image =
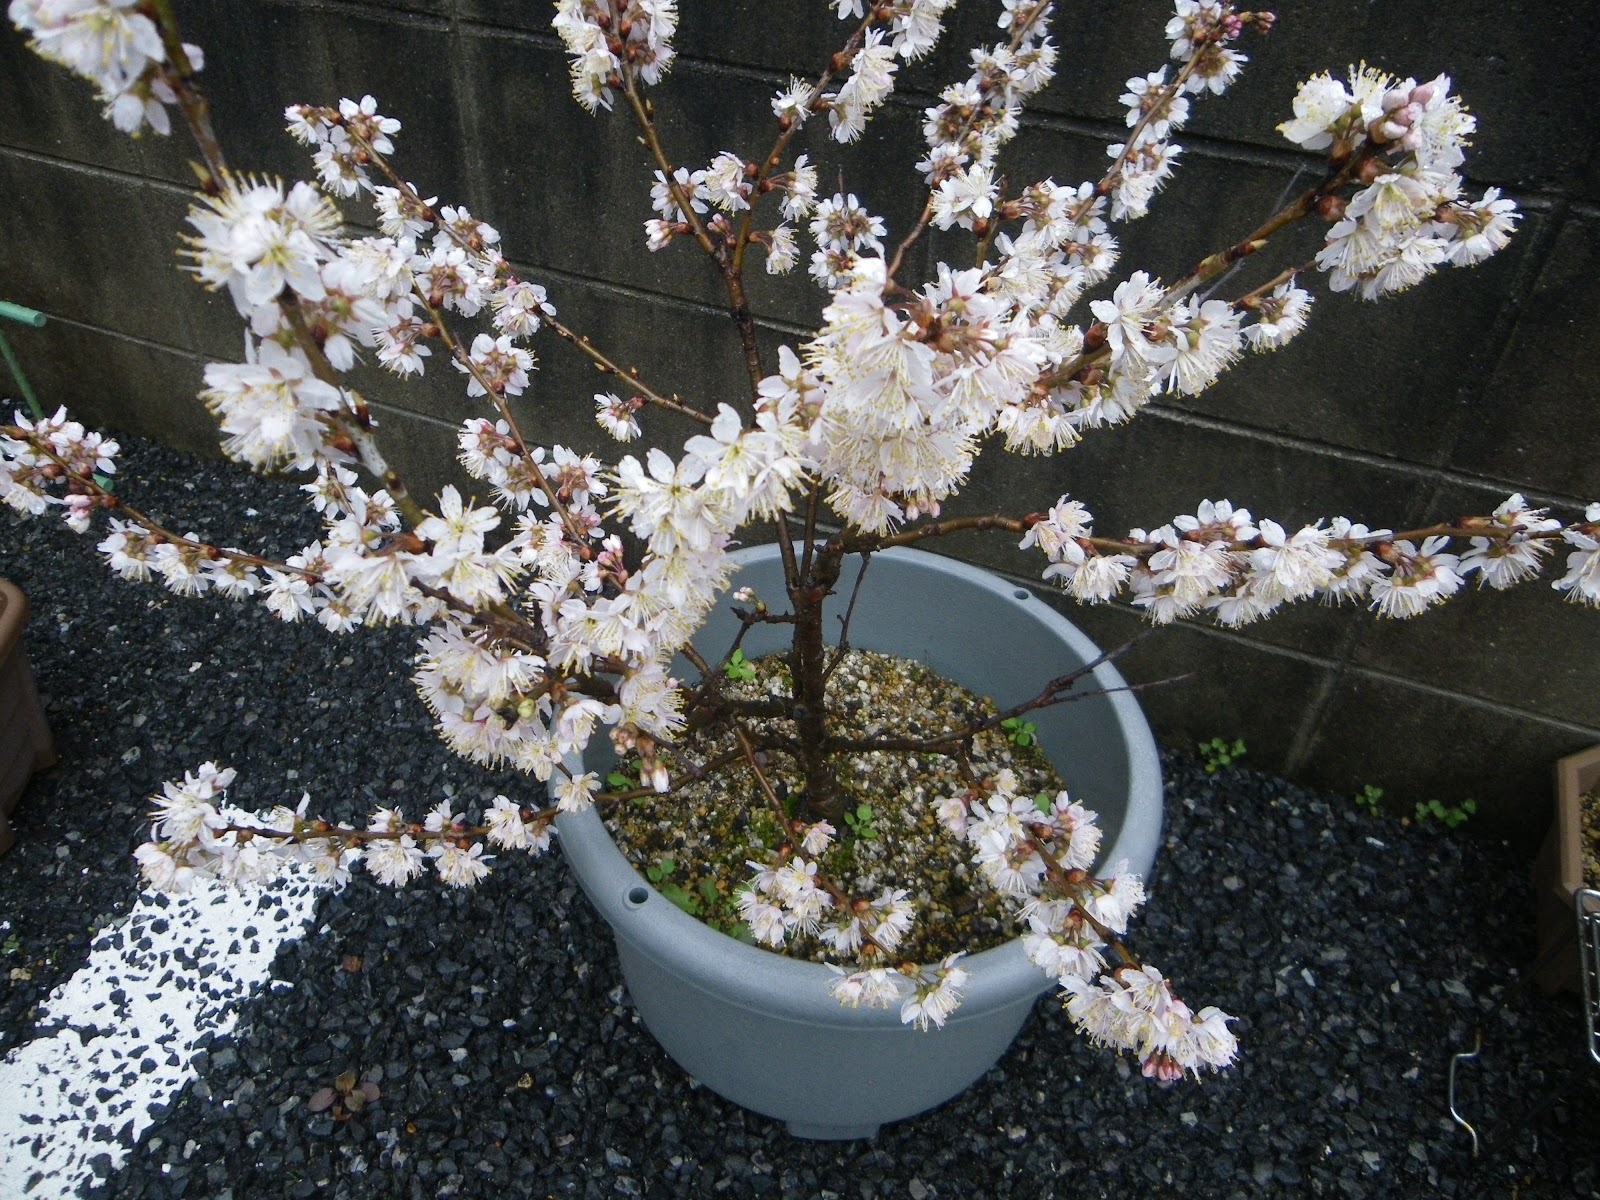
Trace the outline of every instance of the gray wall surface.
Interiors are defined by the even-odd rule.
[[[1198,102],[1176,183],[1147,220],[1115,229],[1125,246],[1118,278],[1139,267],[1170,276],[1255,225],[1317,168],[1276,133],[1300,78],[1360,61],[1424,80],[1448,70],[1481,124],[1467,168],[1474,189],[1498,184],[1524,208],[1521,232],[1498,258],[1377,304],[1323,294],[1309,332],[1287,350],[1242,364],[1198,399],[1172,399],[1054,459],[985,455],[955,511],[1025,513],[1068,491],[1092,507],[1101,533],[1157,524],[1223,495],[1287,526],[1336,514],[1397,529],[1490,509],[1515,488],[1569,517],[1600,493],[1600,434],[1587,367],[1600,349],[1600,157],[1588,98],[1600,88],[1600,61],[1588,0],[1533,5],[1327,0],[1286,7],[1276,31],[1243,47],[1253,60],[1230,95]],[[652,256],[642,245],[650,169],[625,113],[586,115],[569,96],[565,55],[548,28],[549,3],[518,0],[222,0],[178,2],[187,38],[205,46],[220,138],[236,169],[302,176],[309,161],[281,130],[284,105],[371,92],[403,125],[396,161],[426,194],[466,205],[502,230],[509,258],[548,289],[563,318],[652,381],[709,405],[747,388],[718,279],[688,244]],[[1144,697],[1159,734],[1178,747],[1216,735],[1246,739],[1249,765],[1348,792],[1376,783],[1398,801],[1478,799],[1481,827],[1530,843],[1548,820],[1550,760],[1600,740],[1600,619],[1536,583],[1509,594],[1471,592],[1415,622],[1386,622],[1360,611],[1304,606],[1237,634],[1198,622],[1157,632],[1123,661],[1133,679],[1194,672],[1192,681]],[[36,59],[10,27],[0,31],[0,297],[44,309],[51,324],[12,336],[42,397],[94,425],[216,454],[216,434],[195,395],[205,361],[239,357],[241,328],[227,300],[207,295],[176,269],[177,232],[190,199],[187,139],[124,139],[101,120],[86,86]],[[757,156],[774,136],[767,100],[792,72],[813,75],[845,31],[822,0],[683,0],[678,64],[653,96],[671,157],[697,167],[725,148]],[[1015,181],[1097,179],[1124,127],[1117,99],[1125,79],[1164,63],[1164,4],[1068,5],[1055,22],[1062,69],[1001,161]],[[898,96],[855,147],[834,148],[820,121],[802,135],[830,191],[837,174],[900,234],[913,218],[921,109],[944,82],[964,77],[965,48],[992,39],[991,4],[965,0],[937,54],[902,73]],[[424,494],[453,476],[453,426],[477,409],[438,358],[424,383],[407,387],[370,368],[356,380],[382,420],[397,467]],[[603,381],[553,338],[521,411],[535,438],[603,449],[588,399]],[[799,273],[774,281],[755,267],[751,297],[770,349],[816,325],[822,295]],[[1031,581],[1039,565],[1005,541],[974,538],[942,548]],[[1064,609],[1104,645],[1125,639],[1142,625],[1131,608]],[[1304,261],[1321,235],[1307,227],[1275,263]],[[925,265],[953,242],[932,236],[920,246]],[[685,432],[656,417],[660,437]]]

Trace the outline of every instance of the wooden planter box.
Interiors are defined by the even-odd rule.
[[[53,744],[21,644],[21,634],[28,615],[27,603],[21,592],[11,583],[0,579],[0,855],[9,850],[15,840],[9,820],[31,775],[57,761]]]
[[[1533,978],[1546,992],[1581,991],[1574,896],[1584,886],[1581,848],[1580,797],[1600,785],[1600,746],[1560,759],[1556,765],[1557,808],[1554,822],[1535,863],[1533,876],[1538,916],[1539,951]]]

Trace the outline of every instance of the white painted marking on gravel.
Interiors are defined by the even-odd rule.
[[[130,915],[95,937],[86,964],[40,1007],[37,1038],[13,1050],[0,1065],[0,1196],[12,1200],[69,1200],[93,1176],[92,1159],[104,1153],[113,1169],[124,1161],[131,1146],[153,1122],[152,1107],[172,1102],[194,1074],[195,1043],[203,1033],[227,1034],[237,1022],[239,1004],[264,985],[280,946],[305,934],[323,887],[305,868],[296,868],[269,892],[239,892],[204,881],[189,895],[172,897],[143,892]]]

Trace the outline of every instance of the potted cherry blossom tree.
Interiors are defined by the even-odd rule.
[[[1312,312],[1311,278],[1370,301],[1494,254],[1513,235],[1518,213],[1494,190],[1469,198],[1459,175],[1473,121],[1444,76],[1422,83],[1362,67],[1305,81],[1281,132],[1326,158],[1321,176],[1268,219],[1170,278],[1120,269],[1112,224],[1143,217],[1176,170],[1176,135],[1196,104],[1226,91],[1274,17],[1218,0],[1175,0],[1168,62],[1127,83],[1127,133],[1099,179],[1003,186],[997,164],[1023,106],[1056,72],[1049,0],[1002,0],[995,37],[925,113],[920,216],[894,233],[851,192],[824,195],[822,171],[794,143],[807,124],[851,142],[890,95],[898,69],[935,45],[949,0],[837,0],[843,47],[774,98],[772,143],[690,165],[674,158],[647,97],[673,63],[674,0],[559,0],[553,26],[568,48],[576,100],[633,123],[657,171],[643,238],[651,250],[702,254],[721,281],[749,384],[738,405],[667,394],[560,317],[545,288],[511,269],[494,226],[409,184],[393,159],[399,126],[370,98],[289,107],[288,130],[311,150],[318,183],[259,180],[230,170],[169,0],[11,0],[10,15],[40,51],[91,78],[119,129],[166,132],[175,106],[204,160],[186,264],[205,286],[227,291],[250,328],[246,362],[208,366],[202,396],[220,422],[228,455],[255,468],[302,470],[326,536],[281,562],[177,533],[97,486],[112,447],[65,416],[0,427],[0,498],[25,513],[57,509],[78,529],[106,521],[101,547],[114,571],[182,591],[259,597],[284,620],[315,620],[335,632],[401,621],[423,629],[416,683],[451,748],[474,761],[513,764],[551,787],[548,806],[500,797],[483,813],[377,811],[362,829],[286,808],[253,820],[220,807],[231,772],[208,764],[158,797],[154,837],[137,854],[150,884],[181,889],[202,878],[261,884],[288,860],[340,879],[358,862],[392,885],[429,872],[458,887],[483,878],[492,856],[545,850],[558,829],[587,889],[612,920],[636,992],[685,959],[730,955],[666,1000],[637,999],[670,1051],[694,1059],[667,1022],[746,1010],[764,993],[781,1012],[740,1035],[770,1054],[744,1073],[771,1076],[770,1058],[849,1067],[865,1041],[904,1048],[921,1026],[956,1046],[979,1001],[995,1001],[1002,1033],[975,1035],[954,1080],[845,1112],[836,1097],[868,1084],[786,1080],[757,1098],[738,1081],[713,1084],[815,1136],[857,1135],[951,1094],[999,1055],[1039,989],[1056,980],[1074,1023],[1095,1042],[1129,1050],[1161,1081],[1228,1065],[1237,1051],[1226,1013],[1192,1005],[1122,941],[1160,825],[1148,810],[1105,830],[1076,797],[1132,813],[1152,786],[1149,738],[1117,674],[1075,636],[1058,636],[1041,686],[915,735],[891,712],[852,729],[843,662],[879,575],[891,593],[930,587],[909,551],[959,532],[988,532],[1041,557],[1042,576],[1085,604],[1125,598],[1159,624],[1204,613],[1235,627],[1312,597],[1363,602],[1384,617],[1411,618],[1445,600],[1471,577],[1499,589],[1536,576],[1558,546],[1567,556],[1556,586],[1580,604],[1600,605],[1600,504],[1568,523],[1513,496],[1494,511],[1412,530],[1373,529],[1333,514],[1295,531],[1221,499],[1122,537],[1100,532],[1081,498],[1046,496],[1032,513],[943,517],[986,439],[1018,454],[1055,455],[1169,392],[1194,396],[1239,359],[1297,337]],[[946,761],[957,773],[921,798],[955,874],[988,884],[1027,930],[998,951],[907,955],[933,872],[863,890],[842,862],[878,835],[877,814],[850,788],[856,763],[872,755]],[[757,814],[737,887],[711,887],[749,941],[834,962],[806,984],[786,960],[690,922],[661,862],[619,866],[599,823],[659,797],[665,825],[687,820],[689,787],[726,774],[744,785],[715,804]],[[447,359],[486,410],[459,431],[460,461],[496,502],[479,508],[448,486],[428,509],[389,466],[369,408],[344,375],[364,351],[403,378]],[[541,439],[516,399],[528,386],[535,336],[585,356],[611,385],[591,399],[599,427],[624,444],[651,432],[655,446],[612,463]],[[1059,763],[1067,780],[1035,788],[1006,759],[1065,711],[1121,714],[1088,738],[1124,761],[1117,796],[1074,781],[1086,752]],[[744,275],[796,269],[803,255],[826,295],[816,336],[771,358],[757,342]],[[1267,261],[1283,230],[1305,221],[1325,227],[1315,260],[1269,266],[1230,289],[1232,267]],[[907,253],[932,229],[970,234],[962,263],[914,280]],[[790,1000],[807,990],[864,1035],[840,1052]],[[380,235],[347,236],[335,200],[372,200]],[[645,944],[641,914],[661,914],[661,937],[697,939],[686,954]],[[998,999],[988,957],[1027,982]],[[735,557],[735,541],[771,540],[753,559]],[[715,616],[720,644],[696,635]]]

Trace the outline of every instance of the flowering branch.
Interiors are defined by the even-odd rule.
[[[906,253],[919,239],[935,216],[936,202],[942,179],[949,177],[936,172],[932,180],[934,187],[916,221],[897,246],[885,272],[885,280],[892,283],[900,269]],[[1012,36],[1004,49],[1013,56],[1038,27],[1042,27],[1053,5],[1051,0],[1034,0],[1023,10],[1026,14],[1014,22]],[[984,115],[995,115],[981,105],[973,105],[970,112],[958,122],[952,135],[946,135],[945,143],[959,145],[965,142]],[[952,158],[948,162],[953,168],[956,159]]]
[[[742,279],[723,250],[716,246],[695,211],[694,200],[678,177],[661,144],[654,122],[652,106],[639,95],[632,67],[624,60],[622,68],[623,92],[643,134],[643,141],[658,166],[674,205],[693,230],[697,242],[719,267],[729,299],[730,313],[737,327],[753,392],[759,392],[764,375],[753,319],[744,291]],[[774,527],[784,564],[786,578],[792,588],[799,583],[799,569],[786,521],[776,520]]]
[[[529,443],[523,436],[505,398],[506,387],[503,382],[489,378],[483,366],[474,355],[470,354],[450,332],[441,313],[417,287],[415,295],[429,317],[428,322],[449,351],[458,367],[468,374],[488,397],[507,427],[523,467],[558,516],[568,536],[580,555],[588,555],[588,533],[579,525],[529,449]]]
[[[1565,526],[1515,493],[1489,516],[1467,517],[1410,531],[1372,530],[1341,517],[1309,525],[1292,535],[1272,520],[1254,521],[1248,510],[1235,508],[1227,501],[1204,501],[1197,510],[1153,531],[1133,530],[1125,540],[1093,537],[1091,513],[1065,496],[1048,514],[1031,514],[1021,548],[1040,546],[1053,563],[1046,573],[1084,602],[1105,602],[1129,585],[1133,604],[1145,608],[1153,622],[1164,623],[1208,609],[1224,624],[1236,626],[1262,618],[1282,604],[1319,595],[1333,601],[1366,599],[1383,616],[1412,617],[1456,593],[1468,573],[1478,571],[1480,583],[1500,590],[1537,575],[1548,552],[1561,541],[1573,546],[1566,576],[1552,585],[1579,602],[1600,607],[1600,504],[1589,506],[1584,520]],[[1452,539],[1469,543],[1461,555],[1445,552]]]
[[[349,396],[354,423],[344,420],[343,414],[336,412],[320,414],[320,419],[336,430],[333,447],[345,453],[354,452],[368,473],[384,485],[408,525],[414,527],[426,520],[426,515],[382,454],[370,431],[370,421],[364,401],[352,390],[344,389]],[[287,324],[318,379],[333,388],[341,388],[336,373],[315,333],[309,328],[299,297],[286,294],[279,297],[277,302]]]
[[[768,153],[758,164],[752,190],[755,197],[742,220],[732,248],[730,263],[733,273],[742,274],[745,253],[750,242],[756,202],[772,190],[771,177],[781,162],[784,151],[803,125],[807,116],[822,108],[824,90],[836,75],[847,67],[861,45],[866,33],[879,19],[877,5],[869,5],[865,15],[838,53],[834,54],[813,85],[791,80],[790,90],[773,102],[781,132]]]
[[[170,578],[173,572],[205,569],[226,574],[227,568],[210,564],[226,563],[296,575],[311,583],[319,582],[315,572],[241,551],[218,547],[191,536],[180,536],[126,503],[97,481],[93,470],[114,471],[112,459],[118,448],[115,442],[91,443],[72,457],[63,454],[56,442],[85,442],[82,426],[64,420],[63,412],[33,425],[0,426],[0,438],[21,442],[56,468],[52,478],[65,481],[72,490],[64,502],[73,518],[87,528],[92,508],[112,509],[148,535],[134,552],[140,565],[147,550],[168,545],[184,560],[182,565],[170,562],[171,554],[163,555],[156,568]],[[124,574],[140,571],[129,552],[136,549],[124,525],[113,537],[121,540],[117,552],[125,557]],[[77,461],[86,458],[94,466],[86,468]]]
[[[206,193],[216,197],[231,183],[229,169],[211,120],[209,102],[195,78],[200,57],[198,48],[183,43],[170,0],[149,0],[147,6],[171,65],[163,71],[207,168],[202,182]],[[357,451],[363,466],[391,492],[406,520],[415,526],[425,516],[411,499],[398,474],[387,464],[368,431],[364,405],[354,397],[355,412],[361,424],[353,428],[335,421]],[[305,353],[319,379],[331,386],[338,386],[320,341],[309,330],[296,302],[280,298],[280,306],[301,350]]]
[[[780,846],[774,855],[777,862],[789,858],[788,866],[776,870],[758,866],[755,880],[742,897],[741,907],[757,940],[779,946],[794,929],[811,930],[821,909],[830,908],[842,916],[842,922],[823,939],[837,949],[858,952],[864,962],[877,955],[886,961],[910,925],[909,911],[900,908],[904,892],[874,906],[871,902],[849,896],[821,873],[818,858],[837,831],[825,820],[809,827],[791,819],[767,777],[750,737],[737,721],[732,726],[742,752],[781,829],[788,829],[801,836],[799,854],[791,844]],[[875,928],[869,929],[861,919],[875,910],[879,909]],[[904,965],[909,974],[919,971],[913,963]]]
[[[589,337],[581,336],[557,319],[553,310],[547,307],[541,322],[590,359],[602,373],[627,379],[630,387],[650,403],[710,426],[713,418],[685,404],[677,397],[668,398],[652,390],[640,380],[637,368],[624,370],[593,345]],[[351,126],[350,139],[369,163],[377,167],[388,180],[397,194],[396,209],[416,213],[427,220],[435,220],[431,205],[395,171],[392,165],[360,128]],[[466,253],[480,253],[484,248],[480,239],[477,243],[455,223],[443,223],[437,227]],[[503,261],[494,264],[497,270],[503,269]]]

